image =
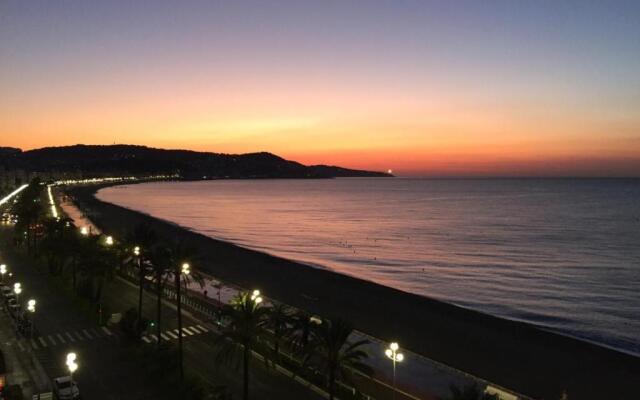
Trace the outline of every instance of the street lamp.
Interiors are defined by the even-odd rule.
[[[106,239],[106,245],[110,246],[114,244],[114,240],[112,236],[107,236]]]
[[[1,264],[0,267],[0,271],[1,281],[3,285],[4,283],[4,275],[5,275],[7,271],[7,267],[6,264]]]
[[[15,283],[14,286],[14,292],[16,295],[16,303],[20,304],[19,303],[19,296],[22,291],[21,284],[19,283]]]
[[[81,235],[86,236],[89,234],[88,228],[85,226],[83,226],[80,230]]]
[[[190,273],[190,265],[187,263],[183,263],[181,270],[182,274],[187,275],[191,274]]]
[[[75,353],[72,352],[67,354],[66,359],[66,365],[70,373],[70,377],[72,382],[73,382],[73,376],[74,372],[78,369],[78,365],[76,362],[77,357]]]
[[[385,349],[385,354],[388,358],[392,360],[393,364],[393,399],[397,398],[396,397],[396,363],[402,362],[404,358],[403,354],[398,352],[399,346],[397,342],[391,342],[389,348]]]
[[[140,248],[139,246],[135,246],[133,250],[134,255],[139,256],[140,254]]]
[[[251,299],[256,305],[260,304],[263,300],[263,299],[259,290],[255,290],[252,292]]]
[[[36,313],[35,312],[36,300],[32,299],[29,299],[27,305],[27,310],[32,314]],[[33,341],[33,336],[34,324],[33,317],[31,317],[30,320],[30,336]]]

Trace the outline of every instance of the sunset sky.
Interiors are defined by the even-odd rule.
[[[640,2],[570,1],[300,1],[40,1],[0,1],[0,145],[26,149],[79,143],[102,144],[121,143],[233,153],[267,151],[308,164],[323,163],[378,170],[392,169],[399,175],[451,176],[504,175],[640,175]]]

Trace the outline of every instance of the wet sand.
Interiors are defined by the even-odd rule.
[[[225,281],[247,288],[259,288],[272,298],[326,317],[339,316],[352,322],[357,329],[382,339],[397,340],[410,350],[534,398],[559,399],[562,391],[567,390],[570,399],[636,399],[640,390],[640,358],[618,352],[585,342],[540,330],[528,324],[505,320],[438,301],[329,271],[314,268],[210,238],[143,214],[97,200],[93,195],[100,186],[68,188],[84,212],[103,230],[119,237],[140,222],[148,222],[163,236],[175,239],[185,239],[198,248],[200,255],[200,268]]]

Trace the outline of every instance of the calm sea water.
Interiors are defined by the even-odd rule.
[[[636,354],[640,354],[640,180],[445,180],[381,178],[373,179],[299,180],[241,180],[171,183],[151,183],[102,189],[98,195],[100,199],[171,221],[211,237],[366,279],[417,294],[429,296],[498,316],[530,323]]]

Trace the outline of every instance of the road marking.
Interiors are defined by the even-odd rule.
[[[58,345],[57,344],[54,339],[51,335],[48,335],[47,337],[52,344],[52,345],[56,346],[54,345]]]
[[[73,338],[73,337],[69,332],[65,332],[65,335],[69,338],[71,342],[75,342],[75,338]]]
[[[101,334],[97,329],[93,328],[90,328],[89,331],[89,333],[93,335],[95,338],[99,338],[103,336]]]
[[[142,340],[146,342],[147,343],[151,343],[151,342],[146,336],[142,336]]]
[[[160,336],[165,340],[170,340],[170,338],[166,335],[163,333],[161,333]]]
[[[108,328],[103,326],[104,327],[101,327],[104,332],[108,335],[111,336],[112,334],[110,330]]]
[[[17,341],[18,347],[19,347],[21,351],[25,351],[25,349],[21,342],[22,341]]]
[[[86,329],[83,329],[82,331],[87,338],[89,339],[93,339],[93,338]]]
[[[79,332],[76,331],[75,333],[74,331],[74,335],[78,338],[77,339],[81,341],[84,339],[79,333]]]
[[[62,344],[63,342],[63,344],[67,342],[65,340],[59,333],[57,334],[56,335],[61,342]]]
[[[31,339],[31,344],[33,348],[33,349],[37,350],[38,348],[38,346],[35,340]]]
[[[185,332],[190,336],[194,335],[193,331],[192,333],[188,328],[182,328],[184,332]]]
[[[173,333],[174,332],[177,336],[184,336],[183,334],[181,335],[179,330],[178,329],[174,329]]]
[[[209,330],[201,325],[197,325],[197,327],[205,332],[209,332],[207,331]]]
[[[176,339],[179,337],[172,332],[173,331],[167,331],[166,334],[170,336],[174,339]]]
[[[158,337],[154,334],[150,334],[149,336],[156,342],[158,341]]]
[[[47,347],[47,343],[46,342],[43,338],[44,337],[40,337],[38,338],[43,347]]]
[[[193,331],[197,334],[203,333],[194,326],[192,326],[188,328]]]

